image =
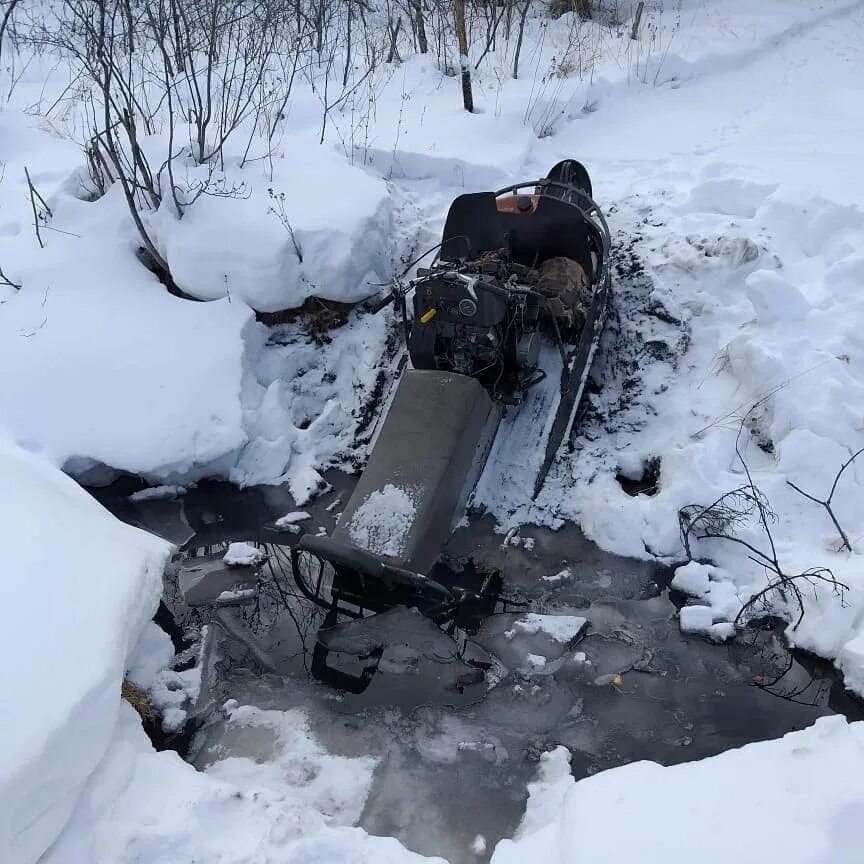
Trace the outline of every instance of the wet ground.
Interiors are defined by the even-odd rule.
[[[684,599],[668,592],[669,571],[602,552],[571,526],[556,532],[529,528],[506,544],[487,519],[478,519],[452,534],[440,580],[469,581],[496,570],[503,573],[502,600],[491,614],[451,637],[417,613],[402,609],[358,621],[332,620],[299,593],[292,579],[288,548],[298,535],[274,529],[275,519],[296,509],[287,491],[276,486],[239,490],[224,484],[204,484],[179,498],[134,502],[127,497],[137,486],[120,482],[94,493],[119,517],[162,535],[186,550],[179,566],[189,571],[222,554],[226,541],[247,540],[264,544],[269,555],[254,603],[219,610],[221,641],[209,700],[215,706],[230,698],[265,708],[303,707],[320,742],[334,753],[377,756],[381,761],[360,824],[374,834],[393,835],[418,852],[441,855],[455,864],[487,860],[498,838],[513,835],[541,752],[559,743],[571,749],[573,775],[581,777],[641,758],[674,765],[807,726],[821,715],[840,711],[858,720],[864,716],[860,705],[848,697],[827,664],[790,654],[770,625],[721,646],[680,634],[675,613]],[[232,753],[253,754],[258,744],[222,720],[218,710],[211,713],[194,741],[188,757],[201,767]],[[335,472],[327,478],[335,488],[310,505],[304,531],[330,530],[354,480]],[[205,624],[212,613],[188,608],[179,599],[175,574],[167,584],[169,601],[183,626]],[[471,851],[477,834],[485,837],[487,853]],[[556,617],[525,620],[529,612]]]

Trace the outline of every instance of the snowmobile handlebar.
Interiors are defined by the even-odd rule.
[[[380,295],[377,299],[370,302],[366,309],[370,314],[376,314],[392,303],[396,300],[396,290],[395,288],[382,297]]]
[[[515,294],[535,298],[542,302],[548,298],[544,294],[526,286],[511,286],[505,287],[480,280],[471,283],[474,288],[503,297],[507,297]],[[395,286],[386,294],[370,301],[365,308],[368,313],[377,314],[389,305],[397,302],[409,292],[415,286],[411,283],[406,285],[400,284]],[[423,275],[431,275],[432,271]]]

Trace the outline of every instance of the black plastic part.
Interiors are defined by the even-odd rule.
[[[572,187],[584,193],[589,197],[594,197],[590,177],[584,165],[576,160],[566,159],[557,163],[547,174],[547,179],[556,183]],[[565,197],[564,190],[560,187],[550,186],[548,194],[558,197]]]
[[[602,251],[602,242],[596,237],[597,229],[583,214],[581,210],[564,197],[559,197],[548,191],[540,197],[533,213],[501,212],[497,209],[495,193],[474,193],[457,197],[451,206],[445,225],[441,250],[441,260],[454,261],[503,249],[508,250],[514,262],[527,267],[535,267],[552,257],[563,256],[577,260],[591,280],[594,275],[594,263],[590,252]]]
[[[498,213],[495,201],[495,194],[490,192],[464,194],[456,198],[450,208],[444,227],[440,255],[440,259],[452,261],[472,257],[506,247],[505,231],[497,217]]]
[[[435,349],[436,333],[436,328],[420,324],[415,308],[415,319],[410,329],[408,340],[408,349],[412,364],[415,369],[437,369],[437,362]]]
[[[372,553],[325,536],[303,535],[295,547],[331,564],[334,570],[332,593],[335,602],[343,601],[374,611],[381,611],[397,605],[416,606],[426,614],[435,615],[453,604],[454,598],[450,591],[435,581],[390,563]],[[311,586],[302,586],[307,597]],[[295,570],[295,581],[300,574]]]
[[[300,538],[297,544],[297,548],[302,551],[307,551],[318,557],[328,561],[335,566],[346,567],[370,576],[379,577],[383,574],[384,563],[380,558],[373,554],[354,546],[338,542],[326,536],[319,536],[307,534]]]
[[[427,310],[435,308],[436,312],[433,322],[438,323],[442,322],[488,328],[500,324],[507,314],[508,294],[492,277],[484,275],[477,277],[474,283],[474,297],[469,296],[464,278],[456,274],[448,273],[429,277],[416,283],[414,298],[414,315],[416,323]]]

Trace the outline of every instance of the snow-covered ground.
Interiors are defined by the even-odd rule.
[[[81,793],[72,820],[43,859],[44,864],[120,864],[124,862],[213,862],[235,864],[269,861],[320,864],[341,861],[359,864],[411,864],[434,861],[409,852],[394,839],[374,837],[352,826],[362,807],[374,767],[369,760],[339,758],[321,751],[299,712],[263,712],[243,707],[233,709],[231,721],[257,730],[270,742],[272,761],[264,764],[236,756],[217,762],[206,772],[198,772],[171,751],[155,753],[131,707],[123,705],[107,752]]]
[[[651,762],[637,762],[576,782],[571,778],[568,751],[562,747],[542,755],[538,779],[530,786],[525,816],[514,839],[499,842],[492,857],[492,864],[519,864],[526,861],[590,864],[613,861],[630,862],[702,861],[711,864],[732,861],[751,864],[777,858],[792,864],[851,863],[860,859],[859,828],[856,819],[864,805],[864,795],[857,777],[864,766],[864,723],[849,724],[841,717],[822,718],[805,731],[790,733],[779,740],[748,745],[702,761],[665,768]]]
[[[186,860],[411,861],[400,845],[351,828],[371,766],[328,762],[298,717],[290,717],[297,753],[288,753],[276,719],[256,718],[280,754],[269,766],[222,765],[202,775],[169,754],[155,754],[120,696],[120,682],[154,606],[168,546],[117,524],[56,469],[93,481],[123,470],[175,489],[208,475],[243,483],[288,483],[299,506],[320,486],[322,469],[364,455],[354,440],[387,363],[388,318],[352,312],[346,325],[316,339],[296,321],[268,330],[253,313],[296,308],[310,295],[351,302],[376,292],[415,251],[433,243],[453,195],[543,173],[563,156],[585,161],[617,241],[616,305],[599,368],[606,380],[593,398],[573,453],[561,454],[537,503],[530,502],[532,461],[498,445],[477,494],[505,530],[520,523],[576,521],[597,544],[622,554],[684,562],[677,512],[686,505],[706,505],[747,481],[735,444],[776,515],[769,539],[751,518],[738,535],[793,575],[826,566],[847,588],[802,584],[805,616],[789,638],[838,663],[849,687],[864,694],[864,457],[844,471],[832,503],[853,550],[843,549],[827,511],[788,485],[826,497],[841,465],[864,444],[864,175],[861,170],[864,4],[729,0],[647,3],[640,40],[618,29],[529,15],[518,81],[512,79],[513,45],[500,40],[475,76],[476,115],[460,110],[457,78],[441,74],[431,57],[411,56],[376,78],[367,110],[358,119],[356,98],[327,113],[322,133],[319,90],[299,83],[275,150],[246,161],[242,144],[227,154],[224,183],[238,194],[201,196],[180,220],[168,205],[146,218],[181,290],[208,303],[174,297],[136,259],[137,238],[117,186],[91,201],[68,67],[43,54],[0,70],[0,267],[11,285],[0,284],[0,428],[13,442],[0,445],[3,640],[6,663],[0,689],[0,843],[14,862],[33,862],[60,836],[47,859],[53,863]],[[652,859],[617,843],[655,842],[663,860],[690,860],[693,847],[659,831],[669,813],[689,807],[688,831],[714,830],[712,852],[761,849],[781,819],[789,860],[851,862],[862,746],[860,728],[834,720],[799,735],[674,770],[632,765],[568,787],[561,753],[546,760],[550,780],[534,791],[521,835],[494,853],[499,863],[537,855],[566,860]],[[743,601],[766,584],[766,572],[740,544],[696,539],[690,551],[712,563],[679,570],[675,584],[695,595],[697,610],[681,616],[684,627],[723,638]],[[656,494],[629,496],[615,477],[639,478],[651,460],[660,460]],[[46,205],[35,236],[25,166]],[[797,607],[776,599],[775,609],[796,621]],[[719,793],[741,776],[765,779]],[[752,819],[769,802],[776,818]],[[599,817],[615,805],[616,823]],[[636,819],[642,830],[616,831]]]

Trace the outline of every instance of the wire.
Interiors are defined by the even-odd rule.
[[[441,248],[444,244],[456,239],[464,239],[470,241],[470,237],[464,233],[447,237],[424,252],[418,257],[410,262],[396,279],[398,280],[404,277],[410,270],[413,267],[429,254],[434,251]]]

